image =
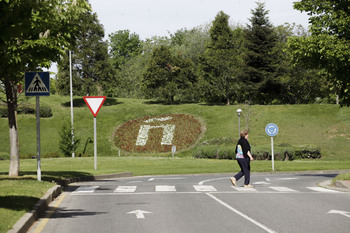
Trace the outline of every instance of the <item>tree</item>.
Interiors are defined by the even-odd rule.
[[[112,62],[114,66],[116,69],[120,69],[122,65],[132,58],[140,54],[141,52],[141,42],[138,35],[136,33],[132,33],[131,34],[129,30],[120,30],[115,33],[110,34],[109,37],[110,54],[112,58]]]
[[[303,0],[294,3],[294,8],[303,12],[308,12],[309,18],[311,35],[302,37],[292,37],[288,42],[294,64],[302,64],[308,68],[313,68],[324,69],[328,75],[328,79],[333,83],[333,88],[337,90],[342,104],[350,105],[350,98],[349,94],[350,88],[350,62],[350,31],[349,27],[350,21],[350,2],[346,0]]]
[[[275,75],[275,61],[278,60],[274,49],[276,45],[277,39],[273,26],[270,22],[268,16],[269,11],[265,10],[265,4],[263,3],[257,2],[257,7],[251,11],[252,17],[249,19],[250,23],[245,31],[245,44],[246,52],[244,56],[245,70],[244,77],[246,97],[256,103],[264,104],[269,103],[278,96],[278,92],[281,88]]]
[[[18,127],[16,118],[17,108],[17,84],[23,77],[25,71],[41,69],[38,67],[49,67],[51,61],[58,61],[65,50],[73,44],[75,40],[75,35],[80,29],[80,25],[76,23],[82,13],[90,10],[88,3],[83,0],[65,1],[67,0],[48,0],[44,1],[28,0],[20,0],[14,1],[0,0],[0,49],[1,53],[0,72],[0,80],[3,84],[5,88],[8,112],[10,147],[10,161],[9,176],[18,176],[19,172],[19,150]]]
[[[183,89],[189,89],[196,81],[196,77],[194,74],[193,66],[191,61],[183,58],[179,55],[173,55],[168,47],[164,45],[159,46],[161,47],[156,47],[147,66],[147,69],[143,76],[142,87],[143,91],[147,97],[152,98],[161,98],[165,99],[167,103],[173,104],[175,101],[175,96],[179,95]]]
[[[210,41],[203,55],[203,59],[201,65],[204,72],[202,86],[206,87],[205,95],[214,98],[225,99],[227,105],[230,105],[230,101],[232,98],[241,88],[239,80],[240,58],[238,42],[239,35],[235,35],[233,31],[229,26],[228,22],[229,16],[221,11],[217,15],[209,32],[210,34]]]
[[[103,26],[100,24],[96,13],[86,12],[81,17],[78,24],[82,25],[82,29],[77,36],[76,46],[72,53],[72,65],[80,80],[76,80],[72,83],[82,83],[82,94],[89,95],[93,93],[97,94],[108,93],[110,88],[115,85],[115,76],[108,53],[108,47],[107,42],[103,41],[104,33]],[[58,77],[59,83],[68,83],[69,77],[64,71],[69,70],[69,65],[68,56],[65,56],[61,63],[59,63],[60,68],[59,71],[63,71],[58,73]],[[67,91],[60,90],[60,92],[66,93]],[[64,86],[67,90],[70,86]]]
[[[291,62],[291,56],[287,48],[287,42],[289,37],[294,36],[308,36],[308,31],[300,25],[290,24],[286,23],[275,28],[278,40],[275,48],[277,56],[276,69],[276,75],[281,85],[281,91],[278,99],[274,99],[274,103],[287,104],[303,104],[314,103],[319,98],[326,99],[329,95],[329,84],[325,78],[321,69],[307,69],[299,64],[294,66]]]

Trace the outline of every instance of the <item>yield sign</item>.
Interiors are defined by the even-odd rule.
[[[106,99],[106,96],[86,96],[82,98],[84,99],[84,100],[88,106],[94,117],[96,117],[103,104]]]

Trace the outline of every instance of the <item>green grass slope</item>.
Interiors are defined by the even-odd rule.
[[[303,147],[311,146],[315,148],[320,148],[324,160],[349,160],[350,142],[350,109],[346,107],[342,108],[334,105],[315,105],[276,105],[262,106],[256,105],[250,106],[250,142],[254,148],[269,148],[271,140],[265,132],[265,126],[269,123],[276,123],[279,128],[279,133],[274,139],[275,146],[281,145]],[[230,138],[235,141],[238,135],[238,117],[235,112],[239,108],[243,109],[244,114],[248,111],[247,106],[241,105],[228,106],[208,105],[201,103],[170,105],[165,105],[144,100],[132,99],[111,99],[107,100],[97,116],[98,156],[118,156],[118,150],[113,141],[113,135],[117,127],[125,122],[139,117],[159,114],[180,113],[192,115],[201,119],[207,128],[200,142],[218,138]],[[70,119],[69,97],[62,97],[54,95],[48,97],[40,97],[41,106],[50,106],[53,111],[53,118],[41,118],[41,152],[43,156],[50,153],[59,153],[59,135],[64,121]],[[76,154],[82,153],[86,142],[88,138],[93,139],[93,116],[81,97],[75,97],[74,118],[74,125],[76,136],[82,140]],[[19,114],[18,118],[21,156],[36,155],[36,123],[34,115]],[[8,122],[7,118],[0,118],[0,156],[9,155]],[[178,152],[177,156],[181,157],[192,156],[192,149],[186,151]],[[87,144],[86,153],[93,156],[93,144]],[[121,156],[145,156],[145,154],[126,153],[122,151]],[[246,124],[246,118],[242,117],[240,122],[243,129]],[[169,156],[169,154],[152,154],[152,156]],[[35,104],[35,97],[28,101]]]

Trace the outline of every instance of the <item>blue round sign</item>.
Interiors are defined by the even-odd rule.
[[[277,135],[278,131],[278,128],[276,124],[272,123],[271,123],[267,125],[265,129],[265,130],[267,134],[267,135],[272,137],[276,135]]]

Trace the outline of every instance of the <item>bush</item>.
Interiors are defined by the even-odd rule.
[[[48,118],[53,116],[52,110],[51,107],[45,106],[40,106],[40,117],[43,118]],[[35,109],[35,113],[36,115],[36,111]]]
[[[67,157],[70,157],[72,154],[77,148],[80,142],[80,139],[78,138],[74,138],[74,142],[72,142],[72,130],[71,121],[69,120],[67,120],[63,123],[62,128],[62,129],[59,135],[60,135],[59,146],[60,151]]]
[[[0,117],[6,118],[7,116],[8,118],[8,111],[6,106],[0,106]]]
[[[274,148],[274,160],[285,161],[291,161],[297,159],[317,159],[321,158],[321,154],[320,149],[316,149],[309,147],[306,149],[302,149],[296,148],[298,149],[288,148],[280,148],[276,147],[278,148]],[[197,147],[193,153],[194,158],[222,159],[235,159],[235,146],[207,145]],[[252,155],[255,160],[272,160],[272,156],[268,149],[261,149],[261,148],[253,151]]]

